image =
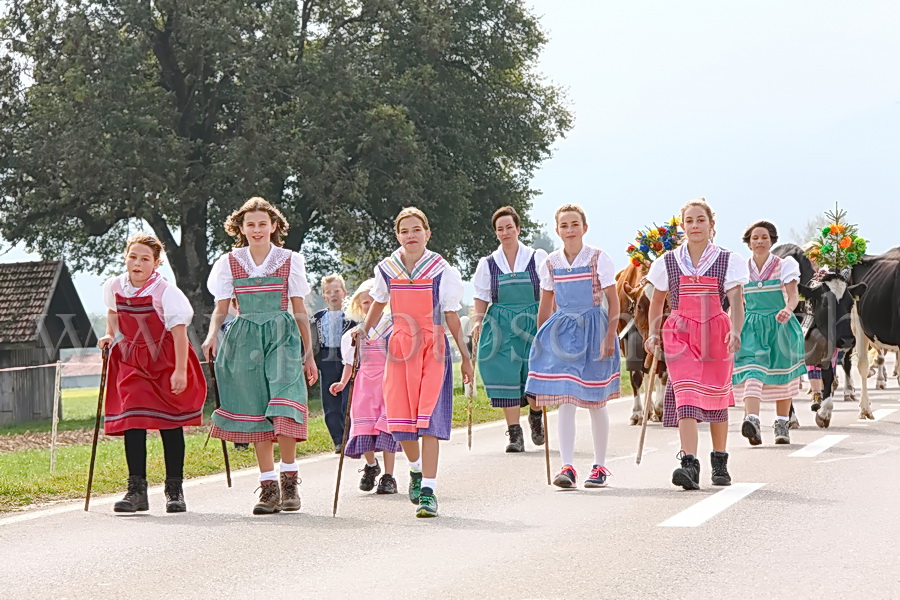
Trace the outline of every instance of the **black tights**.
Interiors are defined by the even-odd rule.
[[[163,445],[167,479],[183,479],[183,467],[185,456],[185,445],[183,428],[179,427],[174,429],[160,430]],[[125,431],[124,436],[126,459],[130,476],[137,476],[146,478],[146,464],[147,460],[146,441],[147,429],[130,429]]]

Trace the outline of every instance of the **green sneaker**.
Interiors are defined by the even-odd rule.
[[[408,494],[410,501],[414,504],[418,505],[420,496],[421,483],[423,476],[421,472],[416,472],[410,471],[410,480]]]
[[[415,515],[419,518],[428,518],[438,516],[438,505],[436,497],[431,488],[423,488],[419,497],[418,509]]]

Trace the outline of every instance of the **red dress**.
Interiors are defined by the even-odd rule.
[[[174,336],[166,328],[162,316],[162,296],[169,284],[156,274],[132,297],[126,297],[117,279],[113,282],[119,330],[123,336],[112,348],[109,359],[105,409],[104,431],[108,435],[122,435],[127,429],[171,429],[202,424],[202,410],[207,391],[206,382],[196,354],[189,346],[187,365],[187,387],[181,394],[173,394],[170,381],[175,368]]]

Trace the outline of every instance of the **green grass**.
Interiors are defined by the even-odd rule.
[[[84,497],[91,448],[89,444],[58,448],[55,474],[49,474],[49,449],[20,451],[0,454],[0,513],[35,503]],[[119,440],[100,442],[98,449],[93,488],[95,495],[123,491],[127,475],[123,443]],[[220,441],[213,439],[204,450],[205,432],[197,432],[186,436],[185,478],[192,478],[224,471]],[[71,429],[93,427],[93,417],[96,407],[97,389],[89,390],[64,390],[65,418],[59,425]],[[311,415],[308,441],[297,446],[300,456],[332,451],[333,445],[321,415],[321,402],[316,398],[310,398]],[[162,483],[165,474],[161,439],[155,434],[148,437],[148,480],[152,483]],[[480,423],[502,419],[502,411],[491,407],[480,384],[473,405],[473,423]],[[456,428],[467,424],[467,402],[457,368],[455,375],[453,423]],[[237,451],[228,443],[232,470],[256,466],[253,449]],[[32,424],[31,431],[49,431],[49,422]],[[631,394],[628,378],[622,378],[622,395]],[[1,435],[28,426],[0,429]]]

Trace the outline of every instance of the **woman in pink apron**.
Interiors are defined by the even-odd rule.
[[[669,376],[665,395],[664,426],[679,428],[681,443],[681,467],[673,472],[672,482],[688,490],[699,489],[700,462],[696,457],[698,446],[698,422],[709,422],[712,441],[711,465],[713,485],[728,486],[732,481],[727,469],[728,407],[734,405],[732,382],[734,355],[739,349],[744,316],[742,286],[749,280],[746,262],[740,257],[713,244],[714,213],[703,198],[688,202],[681,210],[682,224],[688,241],[653,263],[647,277],[654,288],[649,315],[651,332],[646,341],[647,353],[657,354],[663,347]],[[663,325],[663,304],[668,291],[672,312]]]
[[[389,338],[384,393],[389,430],[401,445],[410,463],[409,499],[417,506],[416,517],[435,517],[438,513],[436,493],[439,440],[449,440],[452,421],[453,379],[449,344],[442,321],[442,315],[461,353],[463,383],[469,383],[473,377],[473,367],[462,336],[459,314],[464,289],[460,273],[438,254],[425,248],[431,234],[427,218],[418,208],[403,209],[395,220],[395,231],[401,247],[375,267],[376,282],[371,292],[373,301],[361,331],[369,332],[380,320],[385,306],[390,300],[393,330]]]

